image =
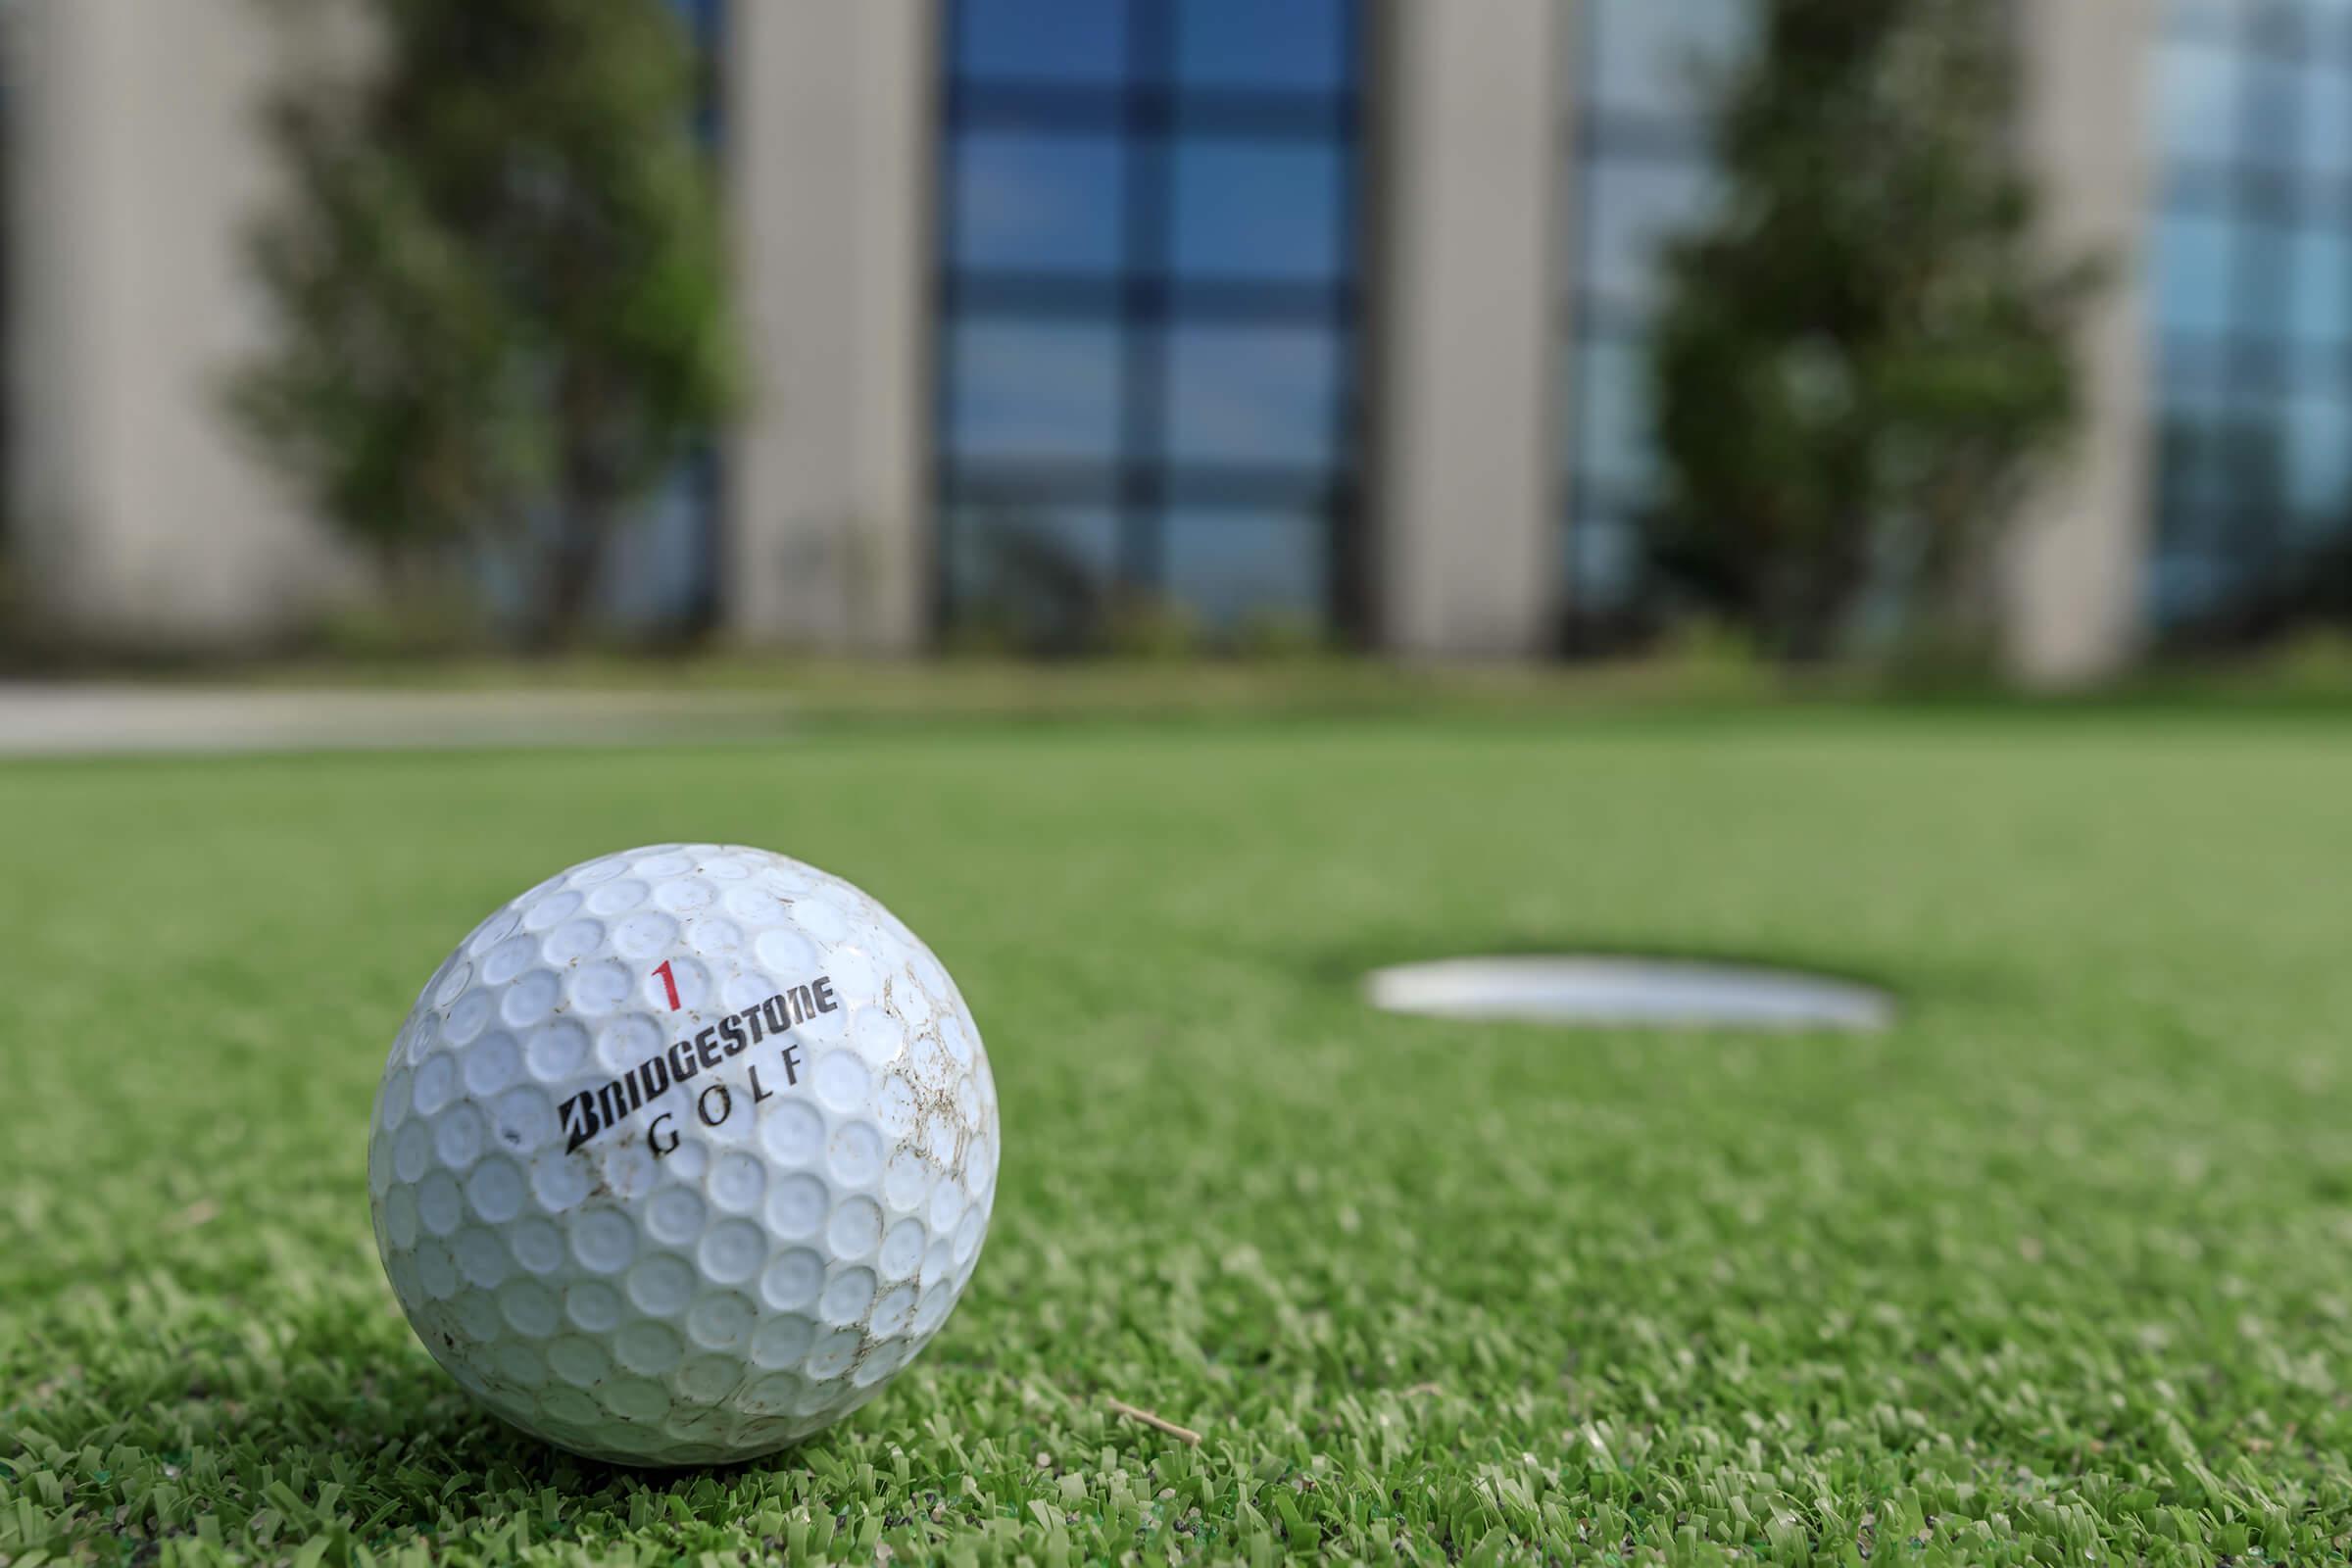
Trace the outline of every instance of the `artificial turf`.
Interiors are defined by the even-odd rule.
[[[0,1558],[46,1562],[929,1561],[1263,1560],[2180,1562],[2342,1560],[2352,1528],[2352,731],[2314,720],[1806,713],[1726,718],[849,730],[697,750],[6,764],[0,789]],[[947,1331],[876,1404],[772,1462],[710,1472],[631,1473],[566,1458],[478,1414],[415,1343],[377,1268],[365,1205],[364,1135],[384,1048],[420,980],[480,914],[551,870],[608,848],[683,837],[750,841],[803,856],[868,886],[932,941],[985,1029],[1004,1107],[1004,1172],[983,1265]],[[1561,946],[1782,959],[1884,982],[1905,1018],[1878,1039],[1566,1032],[1384,1017],[1358,1001],[1359,971],[1398,957]],[[1111,1413],[1114,1396],[1201,1432],[1198,1448]]]

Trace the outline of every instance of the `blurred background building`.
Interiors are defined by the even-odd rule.
[[[707,62],[703,130],[724,172],[755,393],[750,415],[630,532],[603,590],[612,614],[650,624],[714,624],[743,640],[873,652],[916,651],[1013,620],[1048,639],[1116,599],[1162,605],[1227,633],[1257,627],[1421,655],[1524,657],[1605,643],[1649,590],[1638,525],[1653,471],[1642,365],[1661,240],[1710,210],[1705,78],[1747,45],[1751,0],[694,0],[678,8]],[[2047,196],[2052,245],[2099,247],[2125,265],[2083,327],[2084,428],[2023,520],[1999,589],[2013,663],[2048,681],[2097,676],[2158,636],[2249,612],[2347,538],[2352,480],[2352,0],[2026,0],[2013,8],[2025,87],[2018,138]],[[275,636],[350,588],[353,566],[243,447],[220,410],[219,378],[267,330],[240,240],[273,174],[254,112],[283,43],[270,8],[247,0],[16,0],[8,42],[8,549],[21,599],[76,633],[226,647]]]

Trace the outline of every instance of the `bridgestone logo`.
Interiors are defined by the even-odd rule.
[[[560,1107],[568,1154],[718,1063],[773,1040],[788,1087],[797,1083],[801,1061],[798,1045],[787,1038],[788,1031],[817,1014],[839,1010],[841,1004],[828,974],[777,993],[652,1054],[602,1086],[570,1097]],[[725,1119],[733,1106],[733,1096],[719,1083],[706,1090],[697,1111],[712,1126]],[[761,1084],[757,1063],[750,1071],[753,1102],[766,1099],[773,1092]],[[710,1101],[713,1090],[719,1096],[714,1115]]]

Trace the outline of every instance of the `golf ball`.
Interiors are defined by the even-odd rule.
[[[991,1209],[1000,1148],[995,1091],[976,1026],[957,989],[925,944],[860,889],[792,858],[742,846],[663,845],[605,856],[557,874],[482,920],[428,980],[391,1049],[372,1115],[368,1173],[375,1237],[393,1290],[425,1348],[463,1387],[506,1420],[552,1443],[604,1460],[654,1465],[741,1460],[792,1444],[864,1403],[937,1332],[974,1270]]]

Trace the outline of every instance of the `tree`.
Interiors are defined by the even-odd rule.
[[[2043,457],[2067,436],[2077,410],[2070,328],[2099,277],[2094,262],[2051,259],[2035,240],[2035,196],[2015,159],[2016,64],[2002,7],[1976,0],[1762,0],[1758,48],[1728,85],[1715,138],[1726,197],[1716,219],[1668,248],[1666,296],[1653,340],[1652,384],[1665,477],[1650,526],[1654,557],[1668,577],[1716,611],[1746,623],[1778,657],[1810,661],[1835,652],[1866,598],[1888,594],[1915,619],[1981,619],[1990,550]]]
[[[237,378],[232,401],[252,430],[332,519],[374,551],[394,576],[457,542],[494,537],[525,542],[537,564],[531,632],[545,644],[568,642],[580,630],[613,528],[700,444],[733,404],[735,384],[714,177],[692,132],[693,68],[681,26],[663,0],[357,0],[371,30],[359,72],[312,66],[273,98],[269,123],[289,189],[253,234],[257,274],[283,327],[274,346]],[[302,0],[281,8],[295,25]]]

